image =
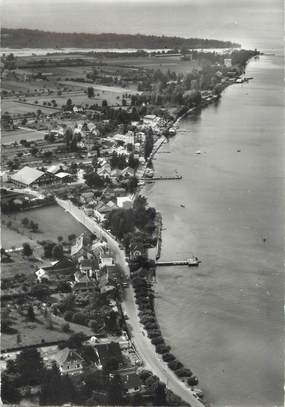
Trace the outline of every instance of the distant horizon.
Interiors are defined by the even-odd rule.
[[[95,0],[1,0],[1,26],[13,29],[23,28],[48,32],[65,33],[103,34],[108,33],[121,34],[167,36],[186,38],[212,39],[240,43],[244,49],[252,49],[256,48],[262,50],[283,49],[283,37],[282,0],[241,0],[237,2],[231,2],[227,0],[175,0],[124,0],[110,0],[106,1]],[[269,23],[274,20],[274,24]]]
[[[181,39],[198,39],[229,42],[233,42],[238,43],[232,40],[206,37],[196,37],[198,36],[193,37],[191,36],[189,37],[177,35],[158,34],[148,33],[143,33],[139,32],[135,33],[119,32],[113,32],[109,31],[101,32],[79,31],[57,31],[47,30],[38,28],[16,27],[18,28],[3,26],[2,25],[1,30],[21,30],[38,31],[47,33],[62,34],[73,34],[96,35],[110,35],[143,36],[147,36],[160,37],[171,38],[175,37]]]

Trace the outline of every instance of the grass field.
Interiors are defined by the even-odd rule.
[[[12,246],[16,247],[20,247],[22,243],[29,240],[35,245],[37,241],[48,240],[56,241],[58,236],[62,236],[64,240],[68,240],[68,235],[73,234],[78,235],[87,231],[86,229],[69,214],[65,212],[62,208],[56,205],[46,207],[23,212],[14,213],[9,216],[9,221],[20,224],[23,218],[28,218],[31,222],[31,220],[39,225],[39,232],[35,233],[31,232],[27,229],[23,229],[26,234],[24,235],[18,233],[14,233],[14,231],[9,230],[3,235],[2,233],[2,241],[3,247],[8,248]],[[5,214],[5,221],[7,222],[7,217]]]
[[[42,112],[47,113],[55,112],[56,110],[47,108],[42,104],[45,102],[50,102],[53,100],[55,100],[57,104],[57,109],[60,110],[62,106],[66,104],[67,99],[71,99],[74,104],[79,105],[89,105],[96,104],[101,105],[103,100],[106,99],[109,105],[121,105],[121,98],[124,93],[138,93],[131,89],[127,89],[116,87],[111,87],[100,85],[83,83],[79,82],[71,82],[67,81],[62,83],[67,86],[71,83],[77,88],[77,91],[66,93],[60,96],[56,95],[44,96],[40,96],[26,97],[26,102],[33,103],[38,100],[38,105],[22,105],[16,102],[12,102],[17,109],[17,104],[19,109],[25,109],[25,107],[30,108],[30,111],[37,111],[39,108]],[[94,98],[88,98],[87,94],[85,93],[88,87],[93,86],[95,94]],[[11,107],[11,112],[14,112]]]
[[[1,133],[2,141],[1,139],[2,144],[10,144],[16,141],[20,143],[20,140],[25,139],[28,141],[30,141],[44,139],[44,135],[45,133],[44,131],[30,130],[20,129],[16,129],[18,130],[8,131],[3,130]]]
[[[8,112],[13,115],[20,114],[35,112],[39,109],[41,109],[43,113],[49,114],[50,113],[55,112],[55,110],[51,108],[39,106],[37,105],[31,105],[19,102],[16,100],[7,99],[3,98],[1,102],[1,108],[2,112]],[[34,103],[35,100],[39,100],[39,97],[35,96],[26,99],[27,102]],[[54,97],[49,96],[47,100],[52,100]]]
[[[14,277],[18,273],[24,274],[28,278],[32,277],[34,279],[35,277],[34,272],[44,264],[40,261],[32,256],[30,259],[22,255],[22,252],[13,252],[15,253],[10,253],[10,255],[12,262],[5,262],[1,264],[1,279],[10,279]]]
[[[2,223],[1,228],[1,241],[2,247],[6,248],[4,249],[9,249],[13,247],[17,248],[22,246],[22,244],[26,242],[32,245],[35,245],[35,240],[28,237],[15,231],[10,229]]]
[[[36,306],[33,307],[35,315],[35,321],[29,321],[24,313],[12,300],[4,304],[9,310],[9,320],[12,322],[10,326],[11,328],[11,333],[1,333],[1,349],[5,349],[20,346],[24,346],[46,342],[65,340],[73,333],[77,332],[81,332],[88,336],[92,335],[93,331],[88,327],[73,323],[69,323],[70,329],[69,333],[63,332],[62,327],[66,322],[62,318],[54,317],[51,313],[48,318],[44,314],[43,310]],[[19,333],[21,337],[17,337]]]
[[[190,72],[194,69],[200,67],[200,63],[196,61],[181,61],[179,57],[135,57],[119,57],[117,58],[105,58],[104,62],[114,66],[118,65],[134,67],[143,68],[147,68],[156,70],[159,69],[164,72],[170,71],[174,71],[177,73],[186,73]]]

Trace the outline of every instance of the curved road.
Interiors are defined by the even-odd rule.
[[[144,363],[146,368],[152,371],[166,386],[183,400],[191,405],[191,407],[204,407],[203,403],[194,397],[193,393],[190,388],[179,379],[156,352],[154,347],[144,331],[143,327],[139,321],[137,314],[137,307],[135,301],[134,289],[130,287],[125,290],[126,296],[122,304],[122,309],[128,316],[128,327],[132,337],[132,341],[140,357]],[[75,208],[71,202],[61,200],[57,199],[58,204],[66,210],[93,233],[106,239],[110,248],[115,254],[117,263],[129,278],[130,273],[129,268],[125,258],[125,251],[121,249],[119,244],[114,237],[105,230],[92,219],[88,217],[84,214],[84,221],[79,214],[78,208]]]

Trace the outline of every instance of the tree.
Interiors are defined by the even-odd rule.
[[[18,354],[16,358],[16,369],[20,376],[20,380],[22,385],[31,385],[31,386],[40,384],[43,377],[45,371],[44,366],[43,360],[38,350],[34,348],[25,349]]]
[[[32,249],[28,243],[23,243],[23,255],[28,257],[32,255],[33,254],[33,250]]]
[[[114,377],[109,380],[108,387],[107,397],[108,399],[108,404],[113,405],[119,405],[123,404],[123,388],[122,381],[119,375],[115,375]]]
[[[52,252],[53,249],[56,245],[56,243],[48,241],[46,241],[43,246],[44,250],[44,256],[47,258],[49,258],[53,257]]]
[[[50,370],[45,372],[41,388],[40,397],[40,404],[48,404],[55,405],[62,404],[63,400],[62,399],[61,374],[55,362],[53,362]]]
[[[33,305],[30,305],[27,312],[27,317],[29,321],[35,321],[35,315],[34,310],[32,306]]]
[[[30,225],[29,226],[33,232],[37,232],[39,228],[39,225],[36,223],[32,221],[30,221]]]
[[[64,256],[63,249],[62,245],[58,244],[59,245],[55,245],[52,250],[52,257],[59,260],[60,258],[61,260]]]
[[[147,134],[145,142],[144,153],[144,158],[147,159],[150,155],[153,149],[154,142],[153,140],[153,136],[151,134]]]
[[[70,243],[71,242],[76,239],[76,235],[75,234],[72,234],[68,235],[68,239]]]
[[[71,98],[68,98],[66,102],[66,109],[68,110],[72,110],[73,106],[73,103]]]
[[[57,238],[58,242],[62,242],[63,241],[63,237],[62,236],[58,236]]]
[[[86,314],[85,314],[81,312],[77,312],[73,314],[72,322],[83,325],[86,325],[87,323],[87,318]]]
[[[99,188],[103,187],[105,183],[103,178],[99,176],[96,172],[92,172],[86,175],[86,184],[91,187]]]
[[[94,88],[92,87],[88,87],[87,90],[88,98],[93,98],[94,96]]]
[[[135,192],[138,184],[138,181],[136,177],[131,177],[128,181],[127,187],[127,191],[132,194]]]
[[[61,328],[62,332],[66,333],[70,332],[70,325],[67,323],[63,323],[65,324],[62,324]]]
[[[30,152],[34,157],[38,152],[39,151],[38,148],[34,147],[32,148],[31,148]]]
[[[102,107],[108,107],[108,103],[107,100],[104,99],[102,102]]]
[[[58,291],[65,293],[68,293],[72,291],[70,284],[66,281],[61,281],[57,286]]]
[[[25,218],[23,218],[21,223],[22,223],[23,226],[27,226],[29,224],[29,220],[26,216]]]
[[[21,396],[18,390],[15,385],[16,385],[11,378],[9,378],[5,372],[2,374],[1,385],[1,401],[5,404],[17,404],[21,401]]]
[[[81,332],[77,333],[76,333],[70,336],[70,338],[66,341],[65,345],[71,349],[77,349],[81,347],[82,346],[82,342],[86,340],[86,336]]]
[[[166,386],[165,384],[160,382],[156,382],[153,389],[153,405],[156,406],[164,406],[167,404],[166,401]]]
[[[118,369],[119,367],[119,363],[117,359],[113,357],[111,357],[106,363],[104,367],[104,370],[107,374],[112,372]]]
[[[134,158],[134,154],[132,152],[129,157],[128,162],[129,167],[130,167],[136,170],[138,168],[139,164],[139,160]]]
[[[75,296],[72,294],[70,294],[61,300],[61,301],[59,305],[59,308],[61,312],[72,311],[75,306]],[[64,318],[67,320],[70,320],[66,318]]]

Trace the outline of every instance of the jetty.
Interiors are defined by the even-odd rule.
[[[153,181],[168,180],[181,180],[182,178],[182,176],[180,175],[175,175],[173,176],[161,176],[148,178],[146,177],[142,177],[141,180],[146,181],[151,181],[149,182]]]
[[[191,257],[191,258],[184,260],[177,260],[160,262],[156,262],[156,266],[184,266],[186,265],[190,267],[196,266],[197,267],[202,262],[196,257]]]

